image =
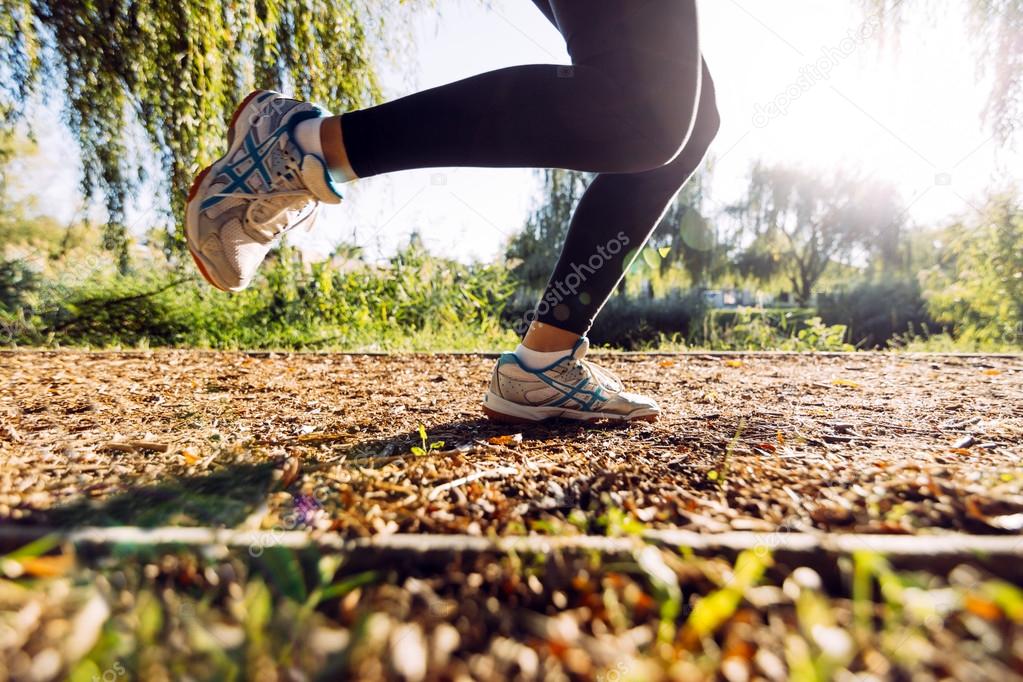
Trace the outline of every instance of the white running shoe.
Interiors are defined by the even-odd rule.
[[[212,285],[225,291],[240,291],[248,286],[268,252],[284,233],[302,225],[311,230],[321,202],[336,204],[341,201],[341,194],[331,178],[325,160],[317,155],[303,152],[293,138],[293,128],[301,121],[330,114],[313,105],[284,97],[277,92],[258,90],[249,95],[237,108],[228,127],[228,153],[199,174],[191,186],[186,205],[186,242],[199,270]]]
[[[536,422],[552,418],[564,418],[590,422],[604,419],[616,421],[656,421],[661,411],[656,402],[645,396],[624,392],[621,381],[612,373],[583,359],[590,345],[585,336],[579,340],[571,351],[558,361],[548,367],[534,370],[524,366],[514,353],[502,353],[494,370],[492,381],[483,401],[483,410],[488,417],[496,421],[513,423]]]

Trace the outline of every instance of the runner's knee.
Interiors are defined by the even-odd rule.
[[[687,146],[694,143],[709,145],[717,131],[719,123],[716,108],[712,103],[704,121],[705,102],[696,102],[695,98],[678,95],[686,89],[679,87],[665,90],[669,95],[650,103],[649,98],[639,99],[629,105],[633,107],[634,115],[627,123],[633,129],[625,131],[624,138],[634,140],[622,161],[628,168],[621,172],[641,172],[658,168],[671,164]]]

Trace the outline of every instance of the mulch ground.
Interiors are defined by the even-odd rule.
[[[162,350],[149,352],[7,352],[0,355],[0,518],[21,523],[115,525],[195,525],[329,528],[350,535],[402,532],[460,533],[602,532],[610,510],[649,527],[679,527],[711,533],[728,530],[849,531],[870,533],[1017,532],[1023,527],[1023,358],[889,355],[605,355],[598,359],[624,377],[631,389],[657,396],[665,413],[658,423],[588,428],[566,422],[516,428],[489,423],[478,405],[494,360],[474,355],[377,356],[330,354],[251,354]],[[425,427],[428,455],[414,455],[420,424]]]
[[[894,355],[610,355],[599,357],[635,390],[656,395],[665,413],[655,424],[584,427],[569,422],[510,428],[483,419],[479,405],[494,359],[469,355],[390,356],[159,351],[148,352],[9,351],[0,356],[0,540],[81,526],[197,526],[271,531],[245,549],[117,541],[85,552],[53,540],[0,556],[0,680],[100,679],[691,680],[1006,680],[1023,678],[1023,592],[1009,570],[993,576],[969,550],[956,565],[902,571],[874,551],[856,551],[838,561],[839,579],[829,579],[813,557],[787,561],[775,550],[783,533],[915,534],[926,542],[964,533],[1018,535],[1023,527],[1023,357]],[[551,535],[570,545],[577,535],[611,536],[635,549],[614,556],[592,550],[486,553],[372,562],[373,555],[284,547],[282,531],[307,531],[357,538],[416,532],[426,546],[443,534],[492,536]],[[705,534],[754,530],[765,542],[735,558],[643,543],[635,536],[673,527]]]

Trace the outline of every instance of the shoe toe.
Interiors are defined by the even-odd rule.
[[[660,413],[660,408],[657,402],[650,397],[633,393],[623,392],[618,395],[618,399],[622,401],[623,405],[627,406],[630,412],[642,409]]]
[[[270,245],[253,240],[242,228],[240,220],[234,219],[223,226],[218,235],[212,235],[207,242],[211,248],[204,248],[204,252],[217,255],[218,273],[230,280],[228,284],[230,289],[245,288],[270,250]]]

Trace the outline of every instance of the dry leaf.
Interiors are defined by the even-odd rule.
[[[835,386],[853,388],[858,388],[861,386],[858,383],[847,379],[838,378],[833,380],[832,383]]]
[[[194,446],[187,446],[181,449],[181,454],[187,464],[190,465],[197,463],[200,459],[200,450]]]
[[[996,604],[986,599],[981,598],[968,593],[964,601],[964,606],[967,611],[986,620],[995,620],[999,619],[1001,615],[1001,611]]]
[[[59,555],[32,557],[19,560],[24,574],[41,578],[50,578],[62,576],[69,572],[74,567],[74,557],[70,554],[61,554]]]
[[[988,520],[989,525],[1007,531],[1018,532],[1023,530],[1023,513],[1017,513],[990,517]]]
[[[523,438],[521,433],[511,435],[504,435],[492,437],[487,439],[487,442],[494,445],[499,445],[506,446],[521,443]]]
[[[743,361],[739,360],[729,360],[725,362],[726,367],[736,368],[740,368],[744,366]]]

